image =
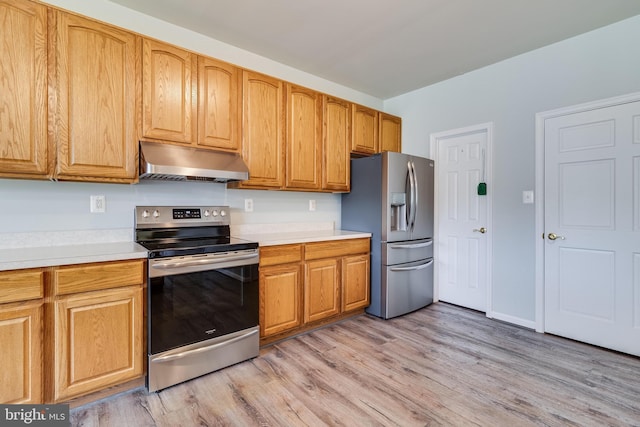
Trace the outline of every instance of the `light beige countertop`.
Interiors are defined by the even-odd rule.
[[[133,241],[131,230],[103,230],[60,232],[15,233],[6,233],[0,234],[0,271],[97,262],[102,262],[133,259],[147,258],[147,250]]]
[[[134,242],[118,242],[114,243],[96,243],[76,245],[65,245],[41,247],[33,247],[13,249],[0,249],[0,271],[19,269],[55,266],[97,262],[102,262],[142,258],[147,258],[147,250],[143,247]]]
[[[372,233],[333,229],[333,223],[322,223],[300,224],[297,223],[293,224],[254,224],[231,226],[231,236],[241,239],[258,242],[260,246],[268,246],[303,243],[346,239],[365,238],[370,238]]]
[[[31,233],[10,233],[0,234],[0,271],[99,262],[147,258],[147,250],[133,241],[130,230],[94,230],[90,231]],[[371,237],[371,233],[334,229],[332,223],[315,223],[305,224],[296,223],[292,224],[266,224],[232,225],[231,233],[234,238],[257,242],[262,246],[267,246]]]

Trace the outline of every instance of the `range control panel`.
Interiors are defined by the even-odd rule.
[[[229,225],[229,206],[200,206],[184,207],[162,206],[136,206],[136,228],[166,227],[173,226],[179,227],[194,226]]]

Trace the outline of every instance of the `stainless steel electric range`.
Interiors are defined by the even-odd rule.
[[[137,206],[135,222],[135,241],[148,249],[148,336],[148,367],[147,386],[150,391],[156,391],[257,356],[259,351],[259,297],[258,272],[259,252],[258,243],[235,239],[230,236],[229,208],[225,206],[194,206],[184,207],[162,206]]]

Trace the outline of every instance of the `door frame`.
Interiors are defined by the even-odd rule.
[[[640,92],[634,92],[629,94],[583,103],[561,108],[537,113],[535,117],[535,190],[536,199],[535,208],[535,322],[536,332],[545,333],[544,314],[544,292],[545,288],[544,273],[545,241],[544,237],[545,229],[544,218],[545,208],[544,204],[545,198],[544,188],[545,184],[545,152],[544,148],[545,140],[545,120],[553,118],[583,112],[629,103],[640,101]]]
[[[488,189],[486,197],[486,216],[487,228],[492,231],[486,235],[487,250],[486,271],[486,315],[489,319],[494,317],[492,306],[492,281],[493,251],[493,241],[492,237],[494,228],[493,223],[492,209],[493,201],[492,171],[493,149],[493,121],[455,129],[430,134],[430,155],[433,160],[438,159],[439,148],[441,141],[452,137],[475,133],[485,132],[487,136],[487,143],[485,155],[485,180]],[[436,262],[434,268],[434,302],[439,301],[439,285],[438,281],[439,273],[439,262]],[[439,198],[441,184],[438,178],[438,161],[435,162],[434,186],[434,201],[437,202]],[[438,210],[434,208],[434,240],[438,241],[440,232]],[[434,256],[435,260],[440,260],[442,254],[439,253],[439,245],[435,245],[434,252]]]

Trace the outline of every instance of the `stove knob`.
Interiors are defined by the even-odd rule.
[[[158,218],[160,216],[160,212],[158,210],[154,210],[153,215],[154,218]]]
[[[209,217],[211,213],[210,212],[208,209],[204,211],[204,215],[205,217]]]
[[[222,217],[226,216],[226,212],[225,210],[221,210],[220,213],[220,214]]]
[[[217,210],[213,210],[213,214],[212,212],[213,217],[217,217],[218,216],[218,212]]]
[[[142,214],[143,219],[144,218],[148,218],[150,215],[149,211],[148,210],[144,210]]]

